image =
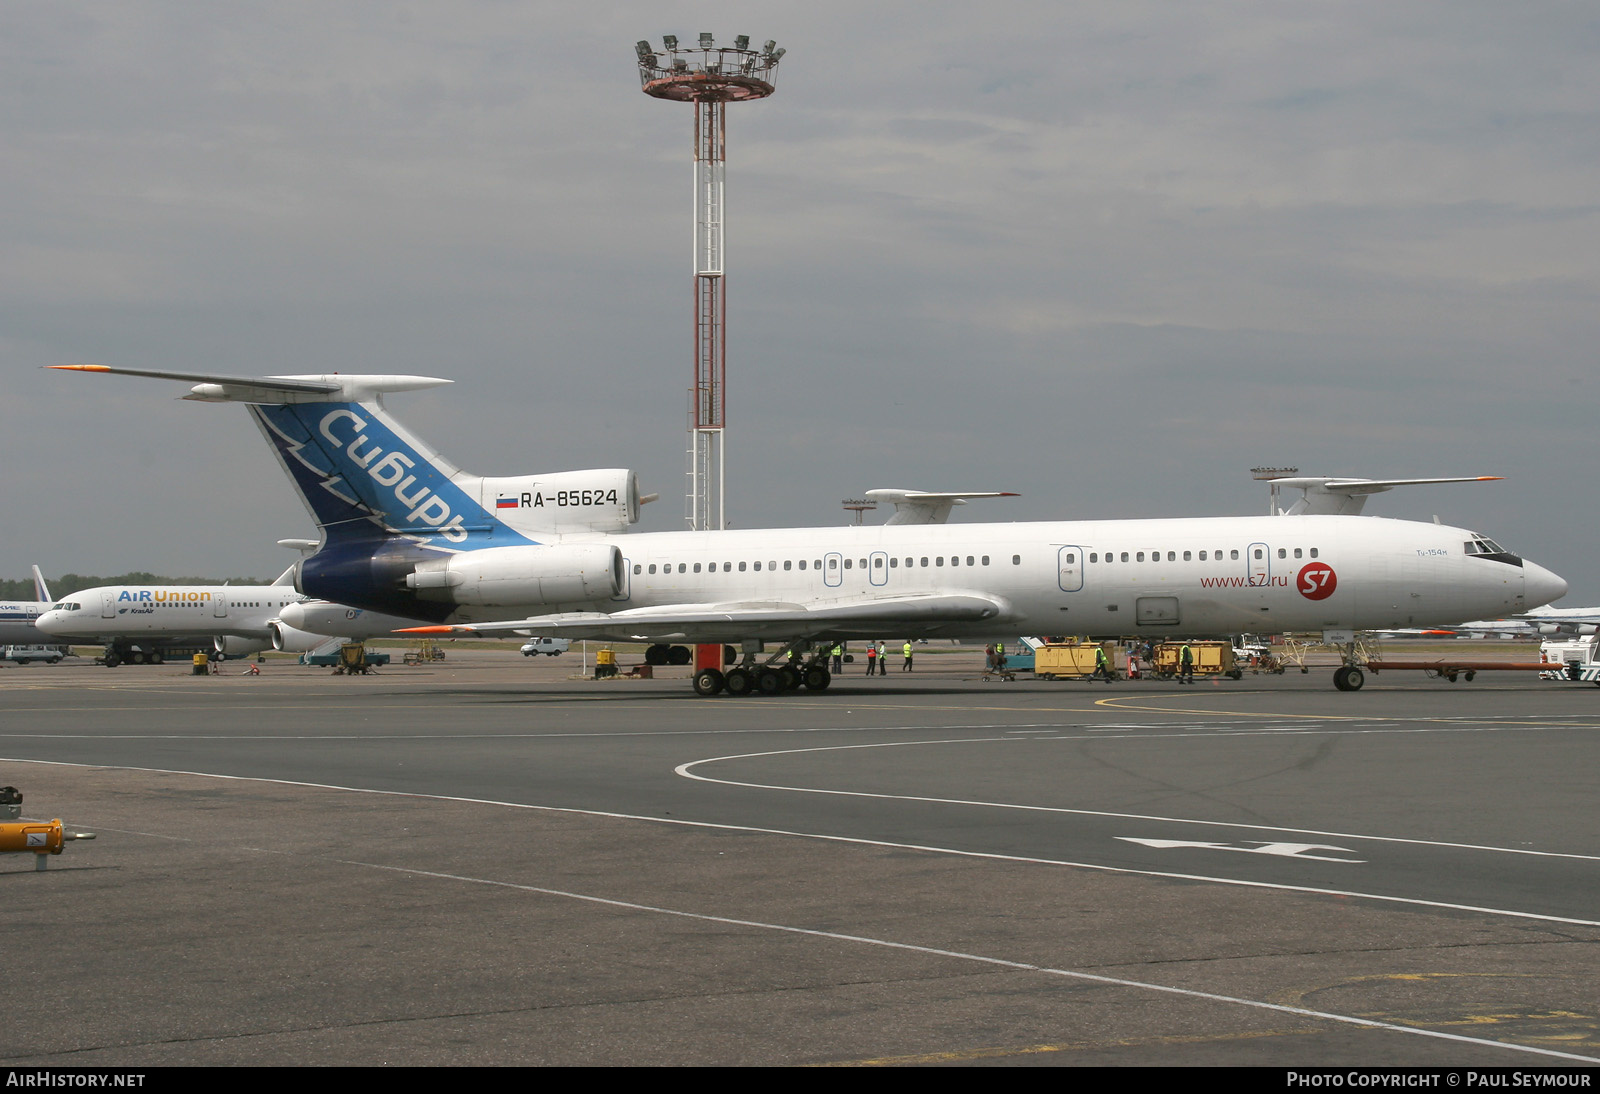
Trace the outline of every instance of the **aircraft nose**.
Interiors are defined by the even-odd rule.
[[[35,627],[42,632],[49,634],[56,634],[56,628],[60,625],[61,619],[64,613],[52,610],[43,613],[35,620]]]
[[[1568,582],[1542,566],[1524,560],[1525,601],[1528,607],[1533,607],[1547,604],[1565,595],[1568,590]]]

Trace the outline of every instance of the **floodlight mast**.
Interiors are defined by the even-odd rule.
[[[724,258],[725,103],[760,100],[773,94],[777,64],[785,52],[769,40],[758,50],[749,48],[749,36],[738,36],[733,47],[717,47],[711,33],[701,32],[696,46],[680,45],[677,36],[665,35],[661,52],[653,49],[647,40],[636,43],[642,90],[652,97],[695,104],[694,147],[694,386],[690,389],[687,518],[690,529],[725,528],[726,328],[726,288]]]

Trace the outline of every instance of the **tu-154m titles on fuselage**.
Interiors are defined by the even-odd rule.
[[[1350,632],[1516,613],[1563,595],[1564,580],[1472,531],[1438,524],[1335,514],[989,524],[909,523],[862,527],[628,533],[640,503],[634,474],[620,469],[485,478],[460,470],[410,434],[382,405],[381,395],[449,383],[432,377],[334,374],[252,378],[95,366],[53,366],[188,381],[192,401],[244,402],[322,530],[320,548],[294,567],[295,587],[308,596],[429,622],[439,631],[738,644],[746,655],[735,669],[703,669],[694,680],[703,693],[828,687],[821,651],[837,641],[893,635],[978,639],[1030,633],[1105,636],[1317,631],[1350,644],[1334,682],[1345,691],[1362,686]],[[812,654],[798,671],[756,657],[764,643]]]

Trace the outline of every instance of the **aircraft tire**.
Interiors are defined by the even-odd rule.
[[[693,678],[693,686],[696,693],[701,696],[710,697],[721,693],[725,687],[725,678],[719,670],[709,668],[698,671]]]
[[[644,654],[646,663],[654,666],[667,664],[670,655],[668,646],[663,643],[657,643],[648,647]]]
[[[1350,690],[1347,681],[1349,666],[1340,666],[1335,671],[1333,675],[1333,681],[1336,688],[1341,691]]]
[[[753,689],[755,684],[752,672],[742,667],[736,667],[729,670],[724,677],[724,687],[728,695],[740,697],[749,695]]]
[[[778,670],[784,681],[784,690],[790,691],[797,690],[803,686],[803,678],[799,670],[791,666],[785,666]]]
[[[681,645],[673,645],[668,648],[667,664],[676,666],[689,665],[693,659],[692,651],[688,647]]]
[[[1349,666],[1346,673],[1345,684],[1345,690],[1352,691],[1359,691],[1364,685],[1364,673],[1359,667]]]
[[[810,691],[822,691],[827,689],[831,682],[831,674],[828,669],[819,664],[808,667],[804,674],[804,684]]]
[[[754,679],[755,687],[761,694],[769,696],[781,694],[785,689],[785,683],[784,678],[780,670],[765,667],[757,670]]]

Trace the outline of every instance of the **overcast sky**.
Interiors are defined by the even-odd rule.
[[[14,2],[0,7],[1,459],[0,571],[276,573],[295,557],[273,541],[315,531],[242,408],[178,402],[178,384],[42,372],[40,365],[78,361],[243,374],[371,370],[451,377],[456,386],[390,399],[390,409],[462,466],[484,474],[630,465],[660,495],[640,529],[682,528],[686,389],[691,381],[690,108],[641,95],[632,43],[666,33],[774,38],[787,49],[773,99],[729,109],[729,514],[736,527],[845,523],[839,501],[871,487],[1019,490],[1023,497],[958,509],[960,520],[1246,514],[1266,508],[1254,464],[1372,477],[1504,474],[1504,483],[1411,488],[1369,500],[1367,512],[1475,527],[1569,578],[1568,604],[1600,602],[1593,478],[1600,323],[1600,10],[1587,3],[772,3]]]

